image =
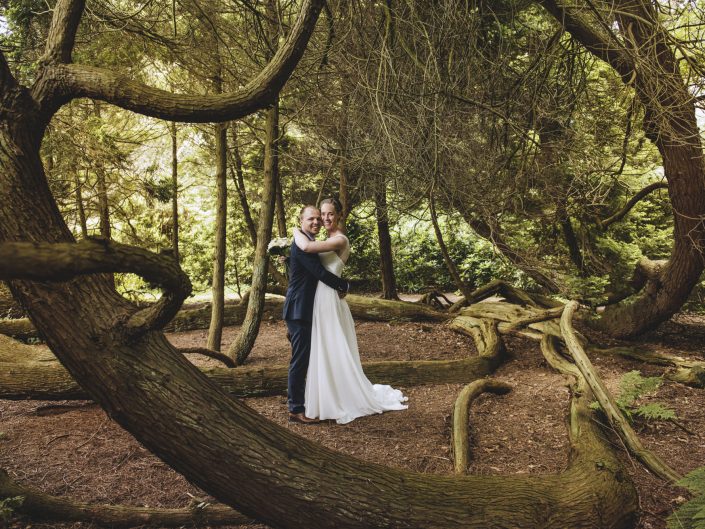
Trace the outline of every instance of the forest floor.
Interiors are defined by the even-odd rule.
[[[6,468],[13,479],[49,493],[88,502],[160,507],[184,507],[194,498],[208,497],[146,450],[107,417],[97,405],[87,402],[0,401],[0,468]],[[548,368],[535,342],[515,337],[504,339],[512,359],[497,370],[495,377],[512,385],[514,389],[505,396],[484,395],[475,402],[471,411],[471,473],[483,475],[551,474],[566,468],[568,454],[565,422],[568,398],[566,379]],[[247,404],[269,419],[300,435],[357,458],[417,472],[440,474],[452,474],[449,420],[452,406],[462,384],[401,388],[409,398],[409,410],[362,418],[343,426],[327,423],[304,425],[288,423],[284,397],[246,399]],[[643,402],[660,402],[676,410],[679,426],[668,421],[636,425],[643,442],[682,474],[705,464],[705,392],[666,381]],[[358,322],[356,326],[362,360],[459,359],[475,352],[473,342],[440,324]],[[666,528],[666,518],[686,496],[683,490],[665,485],[624,454],[623,461],[638,490],[642,507],[638,529]],[[705,359],[705,316],[681,314],[637,342],[646,349],[680,354]],[[249,362],[253,365],[287,364],[290,352],[283,322],[264,322]],[[660,374],[662,369],[619,358],[593,356],[592,360],[609,389],[616,394],[621,376],[634,369],[651,376]],[[169,334],[169,340],[181,347],[205,344],[206,330]],[[33,528],[89,529],[90,524],[31,524]],[[235,326],[225,330],[223,341],[225,347],[239,330]],[[27,528],[31,525],[16,521],[11,528]],[[212,362],[195,356],[194,363]],[[616,447],[620,441],[611,435]]]

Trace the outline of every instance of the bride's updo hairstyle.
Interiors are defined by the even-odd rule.
[[[338,199],[334,198],[330,197],[332,198],[327,198],[322,200],[319,205],[319,210],[325,204],[332,204],[335,210],[336,214],[341,215],[342,213],[342,205]]]

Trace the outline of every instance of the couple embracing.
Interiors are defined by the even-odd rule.
[[[300,228],[295,229],[289,259],[289,281],[283,313],[291,343],[292,353],[288,376],[288,399],[289,421],[307,424],[329,419],[343,425],[361,416],[408,408],[403,402],[407,400],[400,391],[386,385],[372,384],[364,374],[360,361],[353,319],[345,297],[349,289],[349,282],[339,277],[350,254],[350,244],[339,225],[341,206],[337,199],[324,199],[320,205],[320,210],[314,206],[304,206],[300,213]],[[315,240],[322,226],[327,230],[328,238],[323,241]]]

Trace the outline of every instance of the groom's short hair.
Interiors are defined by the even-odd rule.
[[[319,210],[318,209],[315,205],[309,204],[308,205],[304,205],[300,210],[299,215],[299,220],[303,220],[303,218],[304,214],[307,209],[311,208],[315,210]]]

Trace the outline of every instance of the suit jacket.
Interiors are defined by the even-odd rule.
[[[318,282],[321,281],[332,288],[340,292],[347,292],[349,288],[348,282],[330,272],[321,264],[318,254],[303,252],[294,242],[291,247],[289,259],[289,283],[283,310],[283,320],[302,320],[310,322],[312,318],[314,297]]]

